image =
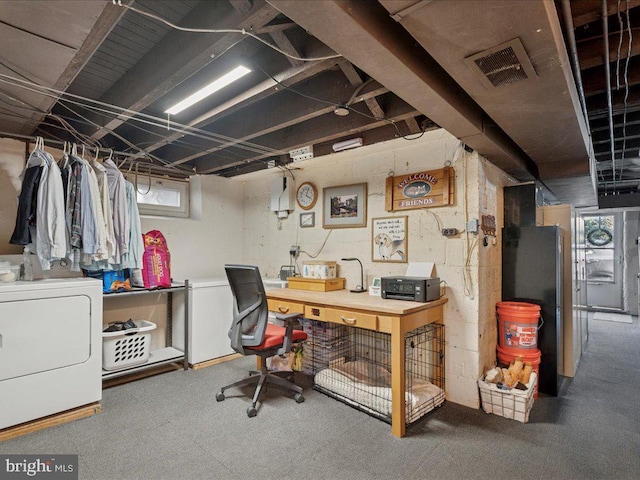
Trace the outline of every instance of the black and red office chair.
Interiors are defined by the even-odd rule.
[[[266,358],[289,353],[293,343],[306,340],[307,334],[301,330],[294,330],[294,326],[303,313],[278,314],[276,318],[285,322],[285,328],[268,322],[268,304],[258,267],[241,265],[224,265],[234,299],[234,312],[232,325],[229,334],[232,349],[243,355],[256,355],[262,357],[262,367],[260,372],[250,372],[250,376],[221,388],[216,395],[217,402],[225,400],[224,391],[230,388],[246,385],[257,384],[251,407],[247,409],[248,417],[257,415],[256,405],[264,383],[268,382],[295,393],[294,398],[297,403],[303,402],[302,388],[287,380],[269,372],[266,366]]]

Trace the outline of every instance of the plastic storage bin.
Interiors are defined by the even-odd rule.
[[[103,370],[118,370],[142,364],[148,361],[150,352],[151,331],[156,328],[156,324],[145,320],[133,321],[138,327],[130,329],[114,332],[102,332],[103,340]],[[108,327],[104,325],[103,330]]]
[[[482,407],[485,412],[526,423],[528,422],[530,412],[534,403],[534,392],[537,379],[537,375],[532,373],[526,390],[518,390],[514,388],[510,390],[503,390],[498,388],[496,384],[489,384],[480,379],[478,383],[481,395]]]
[[[7,262],[0,262],[0,283],[11,283],[16,281],[20,279],[20,273],[21,265],[12,265]]]

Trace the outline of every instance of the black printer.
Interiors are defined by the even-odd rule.
[[[440,279],[436,277],[427,278],[423,277],[415,277],[400,276],[396,277],[381,277],[381,296],[385,299],[392,299],[413,301],[420,302],[428,302],[440,299]]]

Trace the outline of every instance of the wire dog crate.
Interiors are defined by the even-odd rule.
[[[314,388],[386,422],[391,423],[391,335],[353,327],[338,326],[345,332],[330,339],[310,335],[304,348],[303,371],[314,374]],[[428,324],[405,334],[405,420],[407,424],[414,422],[443,403],[445,398],[444,341],[444,324]],[[327,328],[320,322],[305,320],[312,323],[310,331]]]

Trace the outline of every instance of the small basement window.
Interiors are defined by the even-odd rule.
[[[137,180],[137,189],[136,193],[139,212],[142,215],[147,215],[177,217],[181,217],[185,218],[189,216],[189,203],[190,185],[188,180],[178,180],[161,177],[145,176],[138,175]],[[128,180],[136,186],[135,180],[132,175]]]

